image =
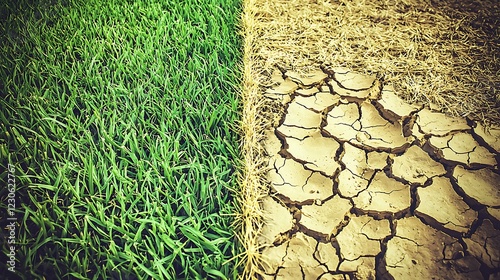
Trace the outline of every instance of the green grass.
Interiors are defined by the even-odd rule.
[[[161,1],[67,0],[36,1],[20,0],[1,4],[0,73],[0,146],[2,182],[6,182],[8,163],[16,166],[17,200],[17,275],[27,279],[209,279],[237,278],[237,258],[231,259],[241,251],[235,240],[232,224],[237,206],[230,191],[237,188],[236,172],[239,158],[237,124],[239,116],[239,98],[241,43],[237,34],[241,5],[238,0],[165,0]],[[7,191],[3,183],[0,189],[0,214],[3,235],[8,232],[2,227],[6,217]],[[0,270],[6,270],[6,263],[2,256]],[[7,253],[8,248],[2,240],[2,252]]]

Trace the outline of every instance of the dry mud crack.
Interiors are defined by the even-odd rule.
[[[263,144],[269,157],[268,181],[270,186],[269,195],[262,200],[265,224],[258,240],[263,249],[262,279],[500,279],[500,174],[499,169],[500,127],[486,128],[470,120],[450,117],[418,104],[406,104],[389,85],[384,85],[374,77],[355,73],[343,68],[325,68],[306,75],[278,70],[273,74],[275,85],[266,90],[265,97],[276,106],[281,106],[284,112],[276,126],[268,131]]]

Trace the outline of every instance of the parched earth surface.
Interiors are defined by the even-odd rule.
[[[305,75],[289,71],[277,71],[272,75],[276,86],[267,89],[265,96],[283,108],[284,113],[274,128],[268,131],[264,145],[269,158],[268,180],[271,192],[262,201],[265,225],[258,241],[262,246],[264,279],[500,279],[500,175],[498,163],[500,159],[500,127],[486,128],[472,120],[453,118],[418,104],[408,104],[402,101],[389,85],[384,85],[374,77],[355,73],[343,68],[324,68]]]

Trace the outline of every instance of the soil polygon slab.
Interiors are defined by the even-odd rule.
[[[274,279],[277,280],[297,279],[302,279],[303,275],[302,272],[302,268],[297,266],[298,267],[284,267],[280,268]]]
[[[282,84],[285,80],[284,80],[282,72],[278,69],[274,69],[274,70],[271,75],[271,82],[273,86]]]
[[[265,133],[264,149],[265,149],[267,154],[272,156],[278,154],[278,153],[281,149],[281,145],[282,145],[280,141],[277,137],[274,132],[274,130],[266,130]]]
[[[270,94],[283,95],[287,95],[292,94],[297,88],[298,90],[298,86],[296,83],[289,79],[285,79],[282,83],[279,84],[279,86],[271,89],[266,90],[266,93]]]
[[[262,198],[262,208],[265,209],[264,220],[264,225],[259,239],[259,243],[264,244],[273,243],[279,234],[287,231],[291,229],[293,225],[293,218],[287,207],[275,201],[269,196]]]
[[[316,251],[314,255],[315,257],[320,263],[325,265],[329,271],[335,271],[337,268],[339,264],[339,256],[338,256],[335,248],[329,243],[323,243],[319,242]]]
[[[289,241],[286,254],[283,259],[283,267],[295,267],[299,266],[304,268],[305,267],[315,267],[319,265],[319,264],[313,257],[317,243],[317,242],[314,238],[310,237],[305,234],[301,232],[297,232]]]
[[[352,145],[348,143],[344,143],[344,152],[341,159],[342,163],[344,163],[345,167],[353,173],[368,180],[373,174],[375,170],[379,170],[384,168],[388,164],[386,163],[388,156],[388,154],[384,152],[367,152]]]
[[[382,113],[386,118],[393,120],[391,121],[396,121],[400,120],[404,117],[410,116],[413,113],[419,111],[420,107],[415,105],[411,105],[402,100],[399,96],[395,94],[393,87],[390,85],[385,85],[382,90],[381,98],[376,102],[383,108]]]
[[[416,216],[421,216],[430,223],[432,222],[428,218],[434,219],[444,227],[458,232],[465,233],[467,232],[472,224],[477,218],[477,213],[468,206],[463,200],[454,190],[448,178],[440,177],[435,177],[431,185],[424,188],[418,188],[417,191],[420,203],[414,212],[418,215]]]
[[[306,162],[304,165],[309,169],[322,172],[328,176],[333,175],[340,166],[335,159],[336,153],[340,146],[338,142],[331,138],[323,137],[319,131],[308,137],[302,140],[299,140],[287,137],[286,142],[288,145],[287,151],[296,159]]]
[[[382,171],[376,173],[373,179],[366,190],[362,191],[358,196],[353,198],[353,201],[356,208],[370,212],[397,213],[410,207],[410,187],[389,177]]]
[[[498,208],[487,207],[487,211],[492,217],[498,221],[500,221],[500,209]]]
[[[433,160],[427,153],[417,146],[411,146],[400,156],[395,157],[392,166],[392,172],[395,176],[403,179],[409,182],[414,183],[423,184],[430,178],[446,174],[446,171],[443,165]]]
[[[368,186],[369,180],[354,174],[348,169],[344,169],[339,173],[338,177],[338,188],[341,195],[345,197],[353,197],[358,195],[361,191],[365,190]]]
[[[310,96],[314,95],[319,92],[321,92],[315,87],[311,87],[313,88],[303,89],[298,89],[297,88],[296,93],[302,96]]]
[[[380,253],[381,249],[380,240],[391,234],[390,226],[388,220],[374,220],[373,218],[366,216],[362,216],[360,217],[352,217],[349,222],[336,237],[339,244],[341,255],[343,259],[354,260],[362,256],[375,256]]]
[[[354,280],[355,279],[375,279],[375,257],[361,257],[354,260],[346,260],[342,261],[338,269],[343,272],[354,272],[355,276]]]
[[[345,141],[349,141],[356,138],[356,134],[357,135],[361,126],[359,122],[359,109],[356,103],[350,103],[346,104],[341,104],[335,107],[328,112],[327,119],[327,125],[323,128],[331,135],[341,140]]]
[[[458,186],[470,197],[484,205],[498,207],[500,206],[500,175],[486,168],[478,170],[468,170],[461,166],[456,166],[453,172],[453,176],[457,182]]]
[[[343,88],[348,89],[355,91],[359,91],[364,90],[371,88],[374,84],[376,80],[375,76],[366,75],[353,72],[349,70],[349,72],[334,72],[334,78]]]
[[[373,76],[365,75],[357,73],[351,72],[344,73],[334,72],[334,79],[328,83],[331,85],[334,92],[342,96],[353,97],[363,99],[371,96],[375,96],[379,94],[379,81]]]
[[[292,101],[289,105],[287,109],[287,113],[283,124],[290,126],[295,126],[305,128],[316,128],[320,127],[321,121],[321,115],[300,105],[297,103]]]
[[[294,126],[280,125],[276,130],[278,134],[284,137],[292,137],[299,140],[302,140],[315,134],[321,131],[317,128],[310,128],[308,129],[300,127]]]
[[[266,274],[275,274],[279,267],[282,266],[284,256],[285,257],[288,244],[288,241],[284,243],[277,246],[265,247],[262,252],[262,256],[263,264],[262,262],[263,269]]]
[[[327,120],[327,124],[324,128],[329,134],[343,141],[348,141],[360,145],[364,145],[377,150],[385,150],[395,152],[403,151],[406,146],[412,141],[412,138],[404,137],[401,125],[397,122],[391,123],[382,117],[374,106],[363,101],[359,106],[354,103],[342,104],[335,107],[328,113]]]
[[[478,258],[487,265],[490,269],[495,269],[500,267],[500,251],[498,248],[498,244],[500,244],[500,231],[494,228],[493,224],[490,220],[486,219],[471,237],[471,238],[464,239],[465,243],[467,244],[468,250],[472,255]]]
[[[288,277],[297,277],[295,268],[300,268],[304,275],[304,279],[317,279],[319,275],[327,272],[326,267],[322,265],[313,257],[317,243],[315,239],[300,232],[297,232],[295,236],[291,238],[288,244],[287,252],[283,259],[282,267],[286,270],[280,272],[284,279],[297,279],[295,278],[285,278]]]
[[[343,221],[346,214],[348,213],[352,206],[349,200],[341,198],[337,195],[330,199],[320,205],[312,204],[314,205],[304,205],[302,208],[302,217],[299,223],[309,229],[324,235],[330,235],[336,227],[338,225]]]
[[[417,217],[410,217],[397,220],[396,231],[396,236],[389,240],[387,244],[387,249],[385,257],[387,271],[395,280],[418,279],[477,279],[472,277],[482,276],[479,271],[464,271],[456,265],[462,257],[464,250],[457,240],[424,224]],[[451,260],[445,260],[443,252],[447,250],[454,250],[446,253],[456,257]]]
[[[309,86],[320,83],[321,82],[326,78],[329,76],[320,70],[316,70],[310,72],[306,74],[301,74],[297,72],[292,71],[288,71],[284,74],[287,76],[292,80],[305,86]]]
[[[446,160],[453,161],[465,164],[469,166],[480,164],[492,166],[496,164],[495,155],[491,153],[485,148],[479,145],[469,133],[460,132],[455,134],[451,134],[443,137],[431,137],[428,142],[438,155]]]
[[[314,111],[319,112],[324,110],[328,107],[338,104],[340,100],[340,96],[332,94],[328,92],[318,92],[313,96],[305,97],[299,96],[295,97],[294,101],[303,106]]]
[[[361,149],[355,147],[348,143],[344,143],[344,152],[341,159],[345,166],[345,169],[340,172],[338,176],[338,188],[340,193],[345,197],[354,197],[367,188],[369,182],[376,170],[382,170],[387,164],[388,153],[382,152],[367,152]]]
[[[417,118],[416,122],[420,128],[425,134],[429,134],[437,136],[443,136],[453,131],[457,131],[466,130],[470,129],[465,119],[459,118],[450,117],[442,113],[432,111],[428,109],[423,109],[417,113]]]
[[[304,169],[303,165],[291,159],[277,159],[274,165],[277,170],[270,170],[268,177],[277,193],[286,197],[292,201],[302,203],[304,202],[318,199],[323,200],[332,195],[333,181],[329,178],[322,175],[318,172],[314,172]]]
[[[478,125],[474,128],[474,132],[478,135],[491,147],[498,153],[500,153],[500,126],[495,125],[487,129],[483,125],[479,124],[476,124]]]
[[[369,146],[378,150],[389,149],[395,153],[403,151],[404,147],[408,146],[412,139],[403,136],[402,128],[399,122],[391,123],[380,115],[377,109],[372,104],[365,102],[360,104],[361,110],[361,117],[360,121],[362,127],[361,131],[366,132],[369,136],[369,138],[363,141],[357,141],[362,143],[361,144]]]

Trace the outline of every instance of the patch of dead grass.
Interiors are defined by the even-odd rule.
[[[255,0],[254,28],[256,35],[254,59],[259,67],[255,71],[267,78],[276,65],[302,72],[317,68],[321,65],[343,66],[358,72],[375,74],[386,83],[393,83],[398,93],[408,102],[434,103],[445,112],[457,116],[466,116],[484,121],[500,123],[500,42],[499,35],[500,4],[496,1],[452,1],[389,0],[381,1],[343,0],[339,1],[265,0]]]
[[[269,115],[269,106],[262,97],[262,93],[259,87],[264,83],[263,76],[258,71],[263,67],[258,63],[262,60],[255,58],[258,35],[254,28],[258,27],[255,0],[244,0],[241,27],[243,38],[243,62],[242,109],[243,113],[240,128],[243,134],[241,151],[244,163],[240,178],[241,189],[239,198],[240,214],[237,223],[240,229],[237,235],[245,250],[241,259],[244,268],[241,279],[252,279],[263,272],[260,269],[262,261],[257,237],[261,232],[263,224],[262,219],[263,215],[260,200],[268,193],[263,182],[267,164],[265,159],[263,147],[261,143],[264,138],[264,129],[270,126],[273,117]]]

